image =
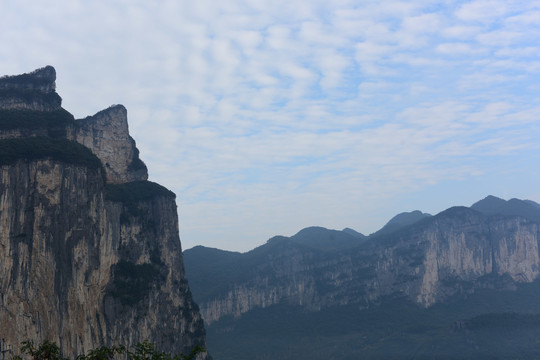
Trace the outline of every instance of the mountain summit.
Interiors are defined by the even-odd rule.
[[[511,199],[507,201],[491,195],[473,204],[471,208],[485,214],[492,215],[520,216],[535,222],[540,222],[540,205],[532,201],[528,200]]]

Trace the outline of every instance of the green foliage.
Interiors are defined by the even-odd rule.
[[[122,202],[126,204],[149,200],[159,196],[162,196],[174,199],[176,197],[173,192],[158,184],[150,181],[137,181],[121,184],[106,184],[106,200],[118,202]]]
[[[0,98],[18,98],[23,100],[26,102],[41,102],[50,104],[54,104],[56,106],[61,106],[61,97],[55,92],[48,92],[48,93],[40,91],[28,89],[14,88],[10,89],[0,89]]]
[[[33,137],[31,138],[9,139],[0,140],[0,165],[11,165],[15,163],[19,160],[33,160],[50,158],[67,163],[76,165],[85,166],[93,169],[97,169],[102,167],[100,160],[86,147],[78,143],[64,139],[55,139],[48,137]]]
[[[128,169],[130,171],[134,171],[146,169],[146,165],[145,164],[139,157],[135,157],[135,159],[129,164]]]
[[[39,346],[36,349],[32,341],[24,341],[20,349],[22,354],[30,355],[33,360],[68,360],[60,355],[60,349],[55,342],[50,342],[46,340]],[[13,360],[23,360],[22,356],[15,356]]]
[[[121,184],[107,184],[105,188],[106,194],[106,200],[117,202],[121,202],[124,206],[125,211],[120,214],[120,224],[128,224],[130,221],[130,217],[137,217],[143,219],[142,225],[146,229],[155,229],[156,224],[149,218],[147,212],[139,206],[141,201],[147,201],[160,196],[175,199],[175,194],[159,184],[148,181],[137,181]]]
[[[136,344],[134,351],[128,351],[128,358],[131,360],[194,360],[198,354],[205,352],[204,348],[200,346],[195,346],[192,350],[189,355],[176,355],[172,356],[171,354],[158,350],[154,344],[146,340],[141,343]]]
[[[71,124],[75,125],[74,116],[64,109],[59,109],[52,111],[38,111],[16,110],[0,110],[0,130],[25,129],[47,129],[49,136],[61,136],[60,132],[65,133],[65,128]]]
[[[95,349],[90,350],[86,355],[81,355],[77,356],[76,360],[110,360],[114,358],[118,354],[124,354],[128,351],[125,346],[114,346],[112,347],[102,346]]]
[[[145,164],[139,157],[139,150],[134,146],[133,145],[135,153],[134,154],[133,161],[129,164],[128,169],[129,171],[146,170],[147,168]]]
[[[207,351],[201,346],[195,346],[188,355],[180,354],[174,355],[158,350],[155,344],[146,340],[135,344],[133,351],[123,345],[109,347],[105,346],[90,350],[87,354],[83,354],[76,357],[76,360],[111,360],[115,358],[119,355],[121,359],[135,360],[194,360],[197,355]],[[60,349],[54,342],[50,342],[46,340],[42,344],[35,348],[32,341],[26,341],[22,343],[21,352],[24,355],[29,355],[31,360],[70,360],[61,356]],[[10,360],[26,360],[22,355],[15,355]]]
[[[55,80],[54,69],[52,66],[49,65],[42,68],[37,69],[31,72],[17,75],[12,75],[4,76],[0,77],[0,87],[12,85],[28,85],[41,86],[50,83]]]
[[[153,282],[160,279],[160,271],[157,265],[147,263],[145,264],[136,264],[129,261],[122,260],[112,267],[113,279],[113,284],[112,288],[109,292],[111,296],[118,298],[123,305],[133,305],[143,299],[149,292]]]

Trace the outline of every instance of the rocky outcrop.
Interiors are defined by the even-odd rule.
[[[147,180],[148,176],[146,165],[139,157],[139,151],[134,140],[129,134],[127,115],[127,109],[121,105],[114,105],[93,115],[80,120],[74,121],[73,116],[61,107],[61,99],[55,91],[56,73],[54,67],[48,66],[28,74],[0,78],[0,139],[37,137],[41,136],[60,137],[79,142],[90,149],[103,163],[108,183],[125,183],[135,181]]]
[[[0,109],[5,110],[23,110],[46,111],[51,111],[59,109],[61,105],[61,99],[55,90],[56,70],[51,66],[46,66],[31,73],[14,76],[7,76],[0,78]]]
[[[93,116],[77,121],[77,128],[74,140],[84,145],[100,158],[104,165],[108,182],[113,183],[121,183],[144,180],[148,179],[147,169],[145,165],[139,158],[139,152],[136,147],[135,142],[129,135],[127,116],[127,111],[125,107],[120,104],[99,112]]]
[[[299,306],[308,311],[318,311],[325,308],[354,304],[362,308],[375,304],[384,296],[399,294],[424,307],[429,307],[452,296],[466,295],[479,288],[497,286],[495,279],[507,279],[499,282],[507,285],[534,281],[540,273],[540,257],[538,247],[540,237],[539,224],[519,216],[488,216],[468,208],[456,207],[389,234],[372,237],[344,250],[332,250],[332,243],[328,243],[326,250],[320,241],[316,247],[295,243],[294,238],[277,238],[250,252],[232,257],[219,259],[214,253],[211,273],[206,269],[207,265],[200,261],[208,251],[202,247],[186,251],[185,255],[192,287],[205,321],[210,324],[228,315],[237,317],[256,308],[265,308],[279,303]],[[221,284],[214,286],[211,277],[219,278]],[[236,272],[230,270],[233,266],[240,270]]]
[[[30,339],[37,343],[45,340],[54,341],[60,345],[64,356],[75,356],[102,345],[133,344],[146,339],[157,344],[161,350],[176,353],[187,353],[196,345],[205,346],[205,330],[199,310],[192,297],[185,275],[178,229],[178,221],[174,194],[160,185],[146,181],[146,168],[141,161],[137,170],[132,163],[139,161],[137,148],[128,133],[125,107],[117,106],[77,123],[65,109],[46,111],[12,109],[0,114],[1,132],[4,136],[0,148],[0,325],[0,337],[8,348],[17,349],[22,341]],[[22,127],[12,126],[14,119],[21,122]],[[101,140],[91,141],[91,136],[103,136]],[[115,151],[120,160],[111,157]],[[45,121],[36,126],[32,121]],[[88,148],[73,141],[77,139]],[[69,115],[58,119],[59,114]],[[39,134],[36,129],[46,129]]]

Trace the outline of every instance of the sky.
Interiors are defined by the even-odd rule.
[[[273,0],[150,0],[0,0],[0,76],[26,73],[49,64],[56,68],[58,92],[63,99],[63,107],[80,119],[117,103],[127,107],[130,131],[149,170],[149,179],[176,192],[182,245],[184,249],[200,245],[235,251],[248,251],[275,235],[291,236],[303,228],[316,225],[334,229],[352,228],[366,235],[377,230],[396,214],[417,209],[433,214],[455,205],[469,206],[488,195],[540,201],[540,1],[530,0],[425,1]]]

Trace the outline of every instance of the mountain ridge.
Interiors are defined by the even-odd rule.
[[[386,312],[395,306],[418,314],[420,318],[445,308],[441,315],[451,323],[445,323],[438,319],[435,328],[443,332],[452,327],[454,322],[468,324],[466,316],[474,317],[483,314],[481,306],[473,305],[468,299],[473,299],[486,291],[505,292],[519,291],[527,284],[539,283],[540,259],[539,247],[540,235],[540,224],[520,213],[512,214],[510,210],[503,214],[465,206],[454,206],[432,216],[422,216],[422,212],[414,214],[418,219],[389,232],[375,233],[337,249],[332,241],[332,235],[348,233],[319,227],[309,227],[290,237],[277,236],[248,252],[237,253],[222,262],[213,260],[210,268],[205,261],[204,248],[199,248],[198,257],[193,257],[190,249],[184,251],[186,268],[194,296],[200,307],[209,333],[209,345],[213,352],[222,356],[231,353],[224,348],[226,339],[242,338],[242,349],[255,359],[269,359],[270,357],[253,353],[250,349],[263,347],[278,357],[294,360],[294,356],[272,351],[257,339],[250,336],[251,332],[263,332],[277,342],[282,341],[263,331],[261,327],[274,328],[280,322],[280,332],[284,332],[292,340],[283,342],[282,347],[295,348],[294,341],[306,341],[283,323],[295,328],[316,326],[309,318],[321,319],[321,327],[312,335],[328,347],[308,352],[313,359],[323,359],[322,353],[328,351],[337,340],[329,337],[328,329],[339,325],[330,320],[341,312],[350,314],[342,320],[343,326],[355,328],[355,324],[349,322],[358,317],[371,319],[371,326],[377,327],[377,321],[391,329],[411,326],[388,317]],[[397,355],[386,352],[384,346],[372,354],[377,358]],[[365,335],[342,334],[361,344]],[[397,333],[384,340],[389,342],[400,341]],[[519,200],[522,205],[536,207],[535,202]],[[464,312],[454,313],[453,307],[462,304]],[[354,357],[355,350],[351,347],[344,357]],[[235,353],[234,359],[249,359],[240,353]],[[505,306],[498,305],[492,309],[505,312]],[[393,315],[399,319],[401,310],[391,310]],[[307,341],[306,347],[317,347],[318,343]],[[445,344],[448,353],[452,352],[453,345]],[[221,254],[214,249],[214,256]],[[294,319],[300,323],[288,323]],[[509,307],[517,311],[520,307]]]

